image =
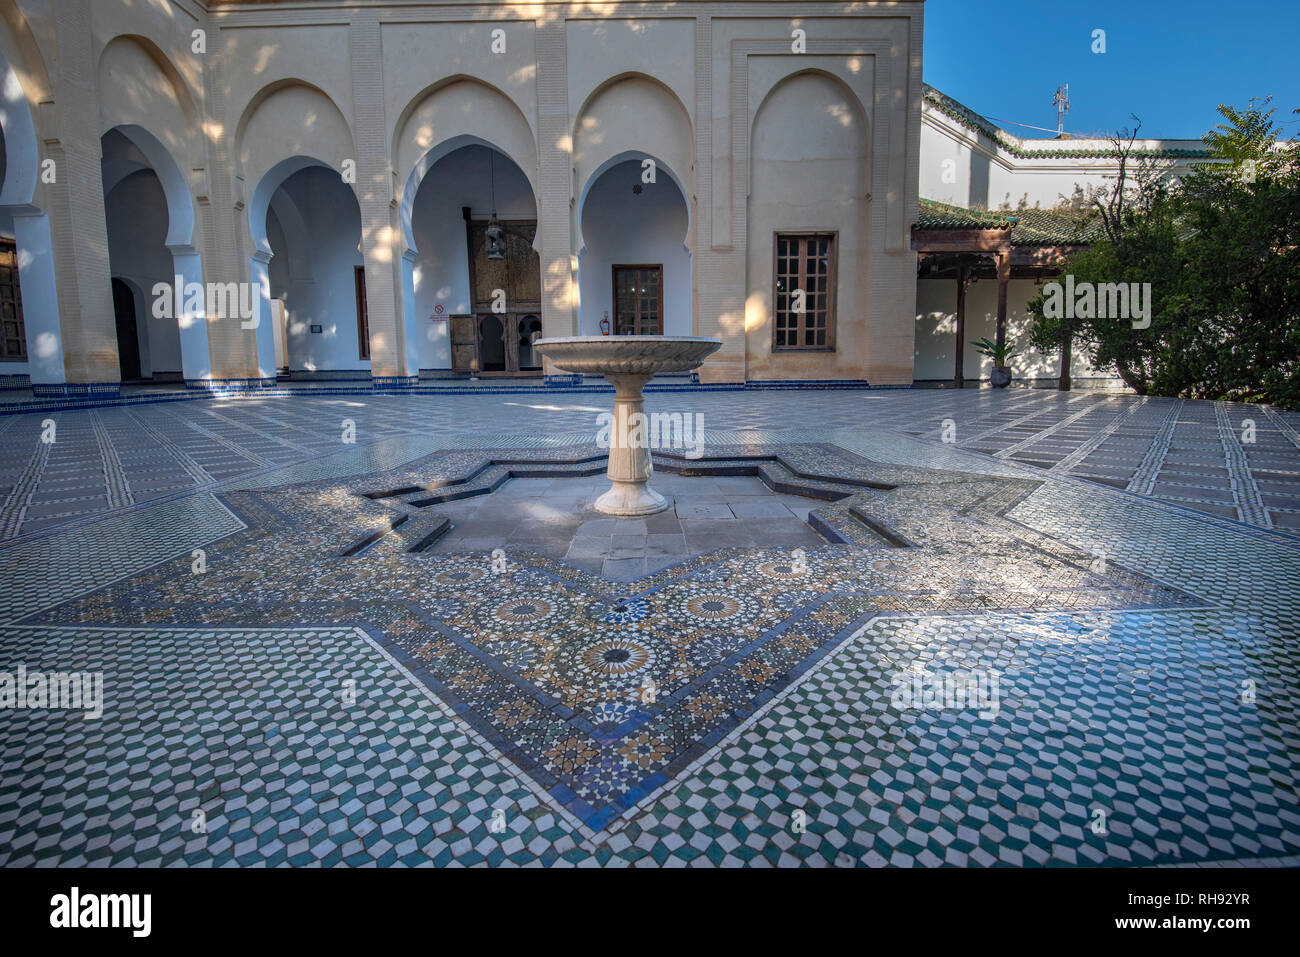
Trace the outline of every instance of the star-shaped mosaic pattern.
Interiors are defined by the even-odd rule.
[[[611,582],[532,552],[441,555],[423,551],[446,527],[433,505],[460,497],[490,493],[512,477],[589,475],[603,470],[600,453],[439,452],[400,469],[348,481],[332,480],[221,497],[249,528],[207,548],[205,573],[195,574],[191,557],[167,563],[29,619],[44,624],[191,626],[358,625],[561,805],[594,831],[605,827],[667,783],[876,616],[1171,608],[1200,604],[1189,595],[1012,521],[1006,515],[1041,483],[877,464],[828,445],[719,447],[699,461],[656,455],[656,468],[690,474],[755,474],[775,490],[795,490],[827,502],[809,517],[830,543],[798,551],[726,548],[704,554],[630,584]]]

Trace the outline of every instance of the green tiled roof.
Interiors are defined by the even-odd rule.
[[[919,207],[916,228],[942,230],[1011,228],[1016,222],[1015,218],[1007,215],[985,211],[969,209],[922,198]]]
[[[1012,245],[1063,245],[1090,244],[1103,235],[1100,222],[1095,218],[1060,213],[1039,208],[1029,208],[1015,211],[1019,221],[1012,233]]]
[[[981,134],[994,141],[1003,149],[1018,158],[1047,159],[1083,159],[1110,158],[1116,155],[1113,149],[1027,149],[1017,140],[990,121],[944,93],[926,84],[924,88],[924,99],[940,111],[973,131]],[[1211,151],[1204,149],[1180,149],[1169,148],[1153,150],[1133,150],[1130,155],[1134,157],[1158,157],[1162,158],[1211,157]]]
[[[1055,246],[1089,244],[1101,235],[1100,225],[1092,218],[1035,208],[1030,208],[1011,211],[993,211],[975,210],[921,198],[915,228],[937,230],[1009,229],[1011,245],[1028,246]]]

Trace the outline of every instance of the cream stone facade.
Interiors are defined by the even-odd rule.
[[[920,196],[964,206],[1048,201],[1105,175],[1101,162],[1026,160],[938,108],[921,81],[924,2],[506,2],[233,2],[190,0],[0,0],[3,155],[0,233],[11,241],[21,332],[2,357],[0,381],[44,394],[116,394],[121,381],[181,382],[195,388],[252,389],[292,379],[357,379],[396,389],[426,377],[552,373],[530,347],[535,338],[640,331],[718,337],[724,345],[700,370],[701,382],[830,381],[907,387],[943,365],[946,292],[919,279],[912,235]],[[814,306],[806,320],[791,296],[807,291]],[[501,256],[485,253],[491,228],[501,231]]]
[[[701,372],[704,381],[817,378],[908,384],[912,377],[915,260],[907,242],[918,190],[922,3],[709,2],[645,3],[202,3],[191,0],[4,0],[0,47],[6,84],[4,213],[17,247],[28,355],[4,370],[47,392],[114,391],[125,370],[140,378],[178,377],[195,386],[255,385],[276,380],[278,337],[292,374],[365,376],[395,386],[453,366],[451,317],[478,308],[468,287],[466,252],[446,239],[469,217],[524,223],[538,257],[540,291],[532,308],[546,336],[596,333],[612,305],[611,267],[626,263],[662,266],[661,331],[720,337],[725,345]],[[834,347],[797,353],[772,350],[772,246],[777,232],[834,234],[837,271]],[[211,299],[176,303],[175,315],[156,316],[154,289],[179,275],[180,285],[250,283],[258,290],[251,316],[214,317]]]

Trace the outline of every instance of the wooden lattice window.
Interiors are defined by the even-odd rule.
[[[774,236],[774,297],[773,350],[833,350],[835,326],[834,292],[836,283],[835,233],[785,233]]]
[[[23,361],[27,359],[25,331],[15,241],[0,238],[0,361]]]

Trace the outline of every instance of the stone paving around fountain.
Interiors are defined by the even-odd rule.
[[[0,670],[102,672],[104,716],[43,708],[0,709],[0,864],[657,864],[962,865],[1299,863],[1300,541],[1290,532],[1300,465],[1295,416],[1243,407],[1074,394],[785,392],[651,394],[649,407],[687,406],[706,415],[705,456],[692,463],[671,449],[656,455],[655,482],[675,507],[636,526],[604,525],[584,507],[605,485],[589,435],[604,396],[370,397],[193,403],[58,413],[59,441],[43,450],[32,437],[42,415],[4,417],[8,542],[0,551]],[[1214,499],[1216,441],[1235,516],[1221,515]],[[957,421],[958,445],[997,447],[987,455],[938,442],[945,417]],[[1255,416],[1259,442],[1242,447],[1234,423]],[[342,446],[332,424],[349,417],[359,443]],[[1199,467],[1167,502],[1150,496]]]
[[[668,511],[640,519],[611,518],[592,509],[593,502],[610,487],[604,476],[563,479],[516,479],[487,497],[438,506],[437,513],[450,518],[454,527],[429,550],[436,554],[527,548],[612,579],[625,580],[651,574],[696,554],[726,546],[798,548],[826,544],[826,540],[806,525],[807,512],[821,502],[799,496],[772,492],[756,476],[682,477],[659,471],[651,484],[673,503]]]

